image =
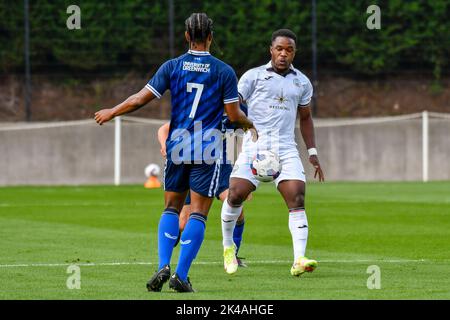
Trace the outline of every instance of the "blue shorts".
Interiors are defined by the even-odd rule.
[[[213,164],[208,164],[204,163],[200,164],[175,164],[171,161],[167,159],[164,171],[164,190],[174,192],[184,192],[187,190],[191,189],[195,192],[210,198],[214,197],[219,187],[219,179],[221,166],[219,161]]]
[[[218,186],[214,196],[219,200],[219,196],[221,193],[229,188],[229,180],[233,167],[231,164],[221,164],[220,166],[220,170]],[[184,204],[189,205],[191,202],[190,193],[189,191]]]

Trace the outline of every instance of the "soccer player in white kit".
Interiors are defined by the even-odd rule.
[[[251,69],[244,74],[239,81],[238,88],[240,98],[248,107],[248,118],[252,120],[259,134],[258,142],[252,142],[250,135],[245,135],[241,152],[234,166],[230,179],[230,184],[228,198],[223,203],[221,215],[224,252],[224,266],[227,273],[232,274],[237,271],[238,265],[235,255],[235,246],[233,242],[233,232],[236,221],[241,212],[243,203],[249,194],[256,189],[259,183],[252,174],[250,164],[254,155],[260,150],[270,150],[278,154],[282,167],[281,173],[275,181],[277,188],[284,199],[289,211],[289,227],[293,241],[294,261],[290,271],[293,276],[299,276],[305,272],[312,272],[317,266],[317,261],[306,258],[305,253],[308,234],[308,223],[305,211],[304,199],[305,195],[305,172],[297,148],[295,140],[295,123],[298,112],[299,117],[301,133],[309,154],[309,160],[315,169],[314,177],[318,177],[319,181],[324,181],[324,175],[319,162],[315,143],[313,122],[309,105],[313,92],[312,84],[305,75],[293,67],[292,63],[296,49],[296,35],[288,29],[279,29],[272,34],[272,42],[270,47],[271,61],[265,65]]]

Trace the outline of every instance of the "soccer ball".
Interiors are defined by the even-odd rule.
[[[267,150],[263,151],[260,151],[254,156],[250,166],[253,174],[256,179],[262,182],[270,182],[275,180],[280,175],[282,167],[278,156],[274,152]]]
[[[160,168],[157,164],[151,163],[153,164],[149,164],[145,169],[145,175],[146,177],[155,176],[155,177],[159,176],[160,172]]]

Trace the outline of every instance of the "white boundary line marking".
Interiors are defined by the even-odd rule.
[[[121,203],[106,202],[90,203],[86,202],[86,203],[82,202],[78,203],[59,203],[56,202],[52,203],[22,203],[24,204],[16,203],[0,203],[0,208],[11,208],[34,207],[93,207],[116,206]],[[145,202],[133,202],[132,205],[135,206],[149,206],[152,204]]]
[[[106,266],[139,265],[156,265],[159,263],[153,262],[110,262],[90,263],[75,262],[71,263],[38,263],[6,264],[0,264],[0,268],[9,268],[32,267],[63,267],[72,265],[85,266],[87,267]],[[357,260],[319,260],[318,263],[409,263],[426,262],[430,262],[433,260],[419,259],[413,259],[409,260],[405,259],[380,260],[372,259],[364,259],[360,260],[356,259]],[[292,260],[247,260],[246,262],[249,264],[288,264],[292,263]],[[193,264],[200,265],[219,265],[223,263],[222,261],[201,261],[199,262],[193,262]],[[448,262],[443,260],[441,262]]]

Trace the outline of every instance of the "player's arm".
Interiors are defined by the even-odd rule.
[[[235,102],[224,104],[224,106],[225,110],[230,121],[238,128],[240,128],[244,130],[244,131],[251,130],[253,138],[253,142],[257,140],[258,136],[256,129],[254,126],[252,121],[248,119],[244,112],[240,109],[239,102],[237,101]]]
[[[101,110],[95,113],[95,121],[101,125],[117,116],[118,116],[132,112],[140,108],[155,98],[161,98],[163,94],[170,86],[170,74],[174,66],[173,60],[168,60],[158,70],[151,80],[147,83],[146,87],[137,93],[129,97],[121,103],[113,108]]]
[[[240,108],[247,116],[248,114],[248,109],[247,102],[242,98],[241,94],[239,94],[239,98]]]
[[[132,112],[140,108],[155,98],[155,94],[146,88],[145,88],[127,98],[126,100],[112,108],[108,109],[104,109],[100,110],[95,113],[95,121],[100,125],[111,120],[115,117]]]
[[[170,126],[170,122],[167,122],[158,129],[158,133],[157,134],[159,143],[161,148],[160,151],[163,157],[166,157],[166,141],[168,137],[169,133]]]
[[[224,84],[223,93],[224,104],[224,108],[228,118],[233,125],[237,128],[243,129],[244,131],[251,130],[253,141],[257,140],[258,136],[257,132],[251,120],[248,119],[244,112],[240,108],[239,101],[238,82],[234,70],[230,67],[224,69],[220,76],[223,84]]]
[[[310,106],[306,105],[299,108],[299,116],[300,128],[303,139],[308,150],[308,154],[311,148],[316,148],[315,140],[314,127]],[[314,166],[315,170],[314,179],[317,175],[320,181],[324,181],[324,175],[317,154],[313,154],[309,156],[310,163]]]

